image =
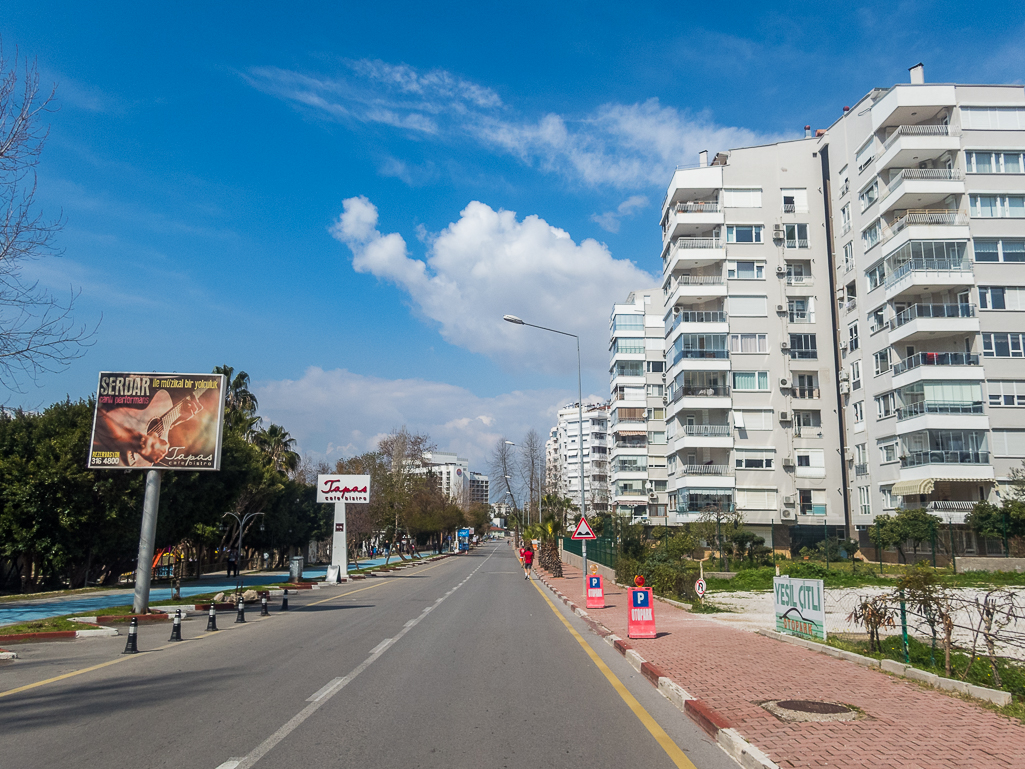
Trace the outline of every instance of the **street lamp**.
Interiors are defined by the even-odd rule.
[[[586,519],[586,509],[584,485],[583,440],[582,397],[582,380],[579,336],[571,333],[527,323],[515,315],[503,315],[505,321],[516,325],[527,326],[566,336],[573,337],[576,341],[578,364],[578,451],[579,463],[580,507],[582,517]],[[586,593],[587,566],[586,555],[586,540],[582,540],[583,578]]]
[[[237,589],[237,593],[241,593],[243,584],[240,571],[238,566],[242,553],[242,540],[244,527],[249,521],[257,516],[263,516],[264,512],[258,512],[248,513],[241,517],[237,514],[233,512],[226,512],[221,516],[231,516],[238,522],[239,530],[236,565]],[[261,531],[263,526],[261,523]]]

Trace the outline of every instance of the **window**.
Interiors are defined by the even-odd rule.
[[[983,357],[1012,358],[1023,358],[1023,335],[1019,333],[982,333]]]
[[[727,357],[727,334],[681,334],[674,342],[670,352],[671,356],[671,366],[683,359],[722,359]]]
[[[892,490],[892,486],[880,486],[880,492],[882,499],[884,509],[887,510],[894,509]]]
[[[764,279],[764,262],[746,261],[727,262],[727,277],[734,279]]]
[[[615,332],[627,330],[634,331],[643,331],[644,327],[644,315],[614,315],[613,328]]]
[[[816,334],[790,334],[790,359],[817,359]]]
[[[890,348],[885,348],[873,355],[874,367],[874,375],[877,376],[881,375],[890,371],[891,366],[890,361]]]
[[[768,351],[766,334],[731,334],[729,340],[729,349],[731,353],[765,353]]]
[[[661,373],[665,371],[665,361],[646,361],[646,371],[649,373]]]
[[[966,169],[968,173],[999,173],[1018,174],[1023,172],[1023,154],[1020,150],[1008,152],[974,151],[966,151]]]
[[[853,242],[848,242],[843,247],[843,264],[845,273],[850,271],[854,265]]]
[[[797,468],[795,474],[798,477],[807,477],[822,478],[826,477],[824,458],[825,458],[825,453],[824,449],[798,449],[795,451]]]
[[[871,510],[870,487],[866,486],[858,486],[859,504],[859,514],[866,516],[871,515]]]
[[[1025,407],[1025,381],[997,380],[989,380],[987,384],[989,406],[1010,406]]]
[[[758,489],[754,488],[736,488],[736,505],[738,509],[745,510],[777,510],[777,490],[774,488]]]
[[[808,248],[808,224],[785,224],[785,248]]]
[[[774,460],[775,450],[772,448],[764,449],[737,449],[735,452],[735,465],[737,469],[772,469],[774,466]]]
[[[617,361],[613,369],[613,377],[632,376],[644,376],[643,361]]]
[[[852,390],[860,389],[861,385],[861,360],[851,362],[851,372]]]
[[[870,292],[875,289],[884,284],[886,274],[885,263],[881,262],[866,271],[867,285]]]
[[[661,445],[666,444],[666,435],[665,431],[651,431],[647,433],[649,445]]]
[[[809,323],[814,322],[813,297],[807,298],[788,298],[788,310],[789,322],[794,323]]]
[[[652,420],[665,420],[665,409],[661,408],[648,408],[646,412],[647,419]]]
[[[861,234],[863,248],[866,252],[879,242],[881,235],[881,225],[878,219],[867,228],[863,230]]]
[[[1025,108],[1015,107],[961,107],[961,123],[963,129],[1002,130],[1025,130]]]
[[[856,164],[860,173],[871,163],[874,158],[874,137],[870,137],[866,143],[856,152]]]
[[[612,355],[625,354],[643,354],[645,350],[645,341],[642,337],[634,338],[617,339],[613,342],[612,351]]]
[[[974,194],[969,196],[970,202],[970,213],[972,217],[985,218],[1025,218],[1025,195],[982,195]]]
[[[862,443],[855,446],[855,453],[856,457],[855,460],[856,464],[866,464],[868,461],[868,457],[867,444]]]
[[[888,438],[878,444],[880,454],[880,461],[885,464],[894,462],[898,460],[898,444],[896,438]]]
[[[841,208],[841,218],[842,234],[846,234],[851,228],[851,216],[850,205],[849,203]]]
[[[789,285],[795,285],[810,282],[812,276],[809,262],[800,261],[786,262],[786,280]]]
[[[976,240],[974,243],[975,261],[980,262],[1025,262],[1025,240]]]
[[[852,408],[855,424],[864,424],[864,401],[859,401],[852,404]]]
[[[733,389],[743,391],[769,391],[769,386],[768,371],[736,371],[732,372],[733,382]]]
[[[811,411],[794,411],[794,424],[799,427],[816,428],[821,427],[821,412],[817,410]]]
[[[802,213],[808,211],[808,200],[806,188],[782,188],[781,192],[783,203],[783,211],[786,213]]]
[[[894,415],[896,410],[895,396],[895,392],[889,392],[875,398],[875,402],[877,407],[877,417],[881,419],[890,417]]]
[[[652,397],[663,397],[665,388],[664,385],[654,384],[648,384],[646,390],[647,396]]]
[[[767,317],[767,297],[763,295],[759,296],[749,296],[731,295],[729,298],[729,305],[728,314],[732,317]]]
[[[979,287],[980,308],[998,310],[1025,310],[1025,287]]]
[[[727,228],[727,243],[763,243],[762,237],[763,225],[729,225]]]
[[[748,431],[770,431],[774,429],[773,410],[769,409],[763,410],[738,410],[734,411],[734,423],[737,428],[742,428]]]
[[[727,188],[723,190],[723,207],[744,208],[760,208],[762,205],[762,192],[761,188]]]
[[[848,349],[851,353],[859,348],[859,336],[858,323],[855,322],[849,325],[849,340]]]
[[[878,177],[869,185],[860,192],[858,197],[861,205],[861,211],[865,211],[867,207],[873,203],[878,199],[879,187]]]
[[[1025,457],[1025,430],[1017,429],[993,429],[991,436],[993,455],[999,457],[1009,457],[1016,458]]]

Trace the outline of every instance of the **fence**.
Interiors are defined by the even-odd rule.
[[[615,540],[611,538],[598,538],[587,542],[587,556],[589,560],[611,568],[615,570],[617,558],[617,549]],[[574,540],[568,537],[563,539],[563,550],[579,556],[582,556],[581,540]]]

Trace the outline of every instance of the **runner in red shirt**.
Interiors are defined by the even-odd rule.
[[[534,556],[534,553],[532,548],[528,542],[524,542],[524,544],[520,551],[520,556],[524,567],[525,579],[529,579],[530,573]]]

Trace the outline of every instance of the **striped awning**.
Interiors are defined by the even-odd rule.
[[[646,436],[647,432],[643,430],[625,429],[618,429],[614,428],[613,432],[618,435],[633,436]]]
[[[935,484],[935,480],[931,478],[926,479],[903,481],[899,481],[892,486],[891,495],[902,496],[910,496],[915,495],[928,494],[933,491]]]

